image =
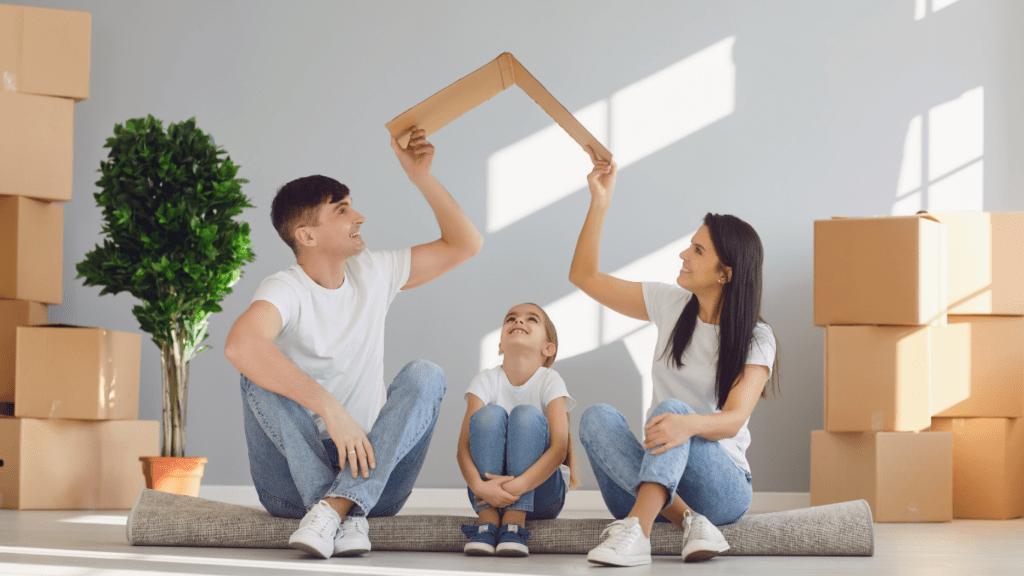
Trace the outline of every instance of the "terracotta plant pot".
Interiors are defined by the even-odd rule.
[[[172,493],[193,496],[198,496],[201,478],[208,458],[202,457],[140,457],[147,488]]]

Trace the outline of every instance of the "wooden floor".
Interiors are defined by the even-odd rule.
[[[588,563],[583,555],[535,555],[525,559],[472,558],[450,553],[410,553],[378,552],[354,559],[315,560],[291,550],[146,547],[129,547],[125,534],[126,511],[0,511],[0,574],[28,575],[198,575],[241,574],[259,576],[275,574],[363,574],[397,576],[425,576],[489,574],[561,575],[566,574],[746,574],[762,576],[815,574],[898,575],[975,574],[986,576],[1024,574],[1024,519],[1005,521],[981,521],[961,520],[940,524],[875,524],[875,556],[861,558],[792,557],[720,557],[701,564],[683,564],[678,557],[655,557],[652,565],[634,568],[607,568]],[[443,511],[408,509],[402,513],[465,514],[464,510]],[[595,517],[576,512],[567,517]]]

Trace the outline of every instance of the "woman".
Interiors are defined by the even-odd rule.
[[[775,356],[775,340],[770,328],[759,320],[763,250],[755,230],[734,216],[708,214],[686,250],[681,253],[682,266],[675,285],[647,282],[628,282],[599,271],[600,237],[616,179],[616,165],[600,159],[589,149],[595,169],[587,176],[592,198],[571,266],[570,281],[596,301],[622,314],[658,325],[658,343],[653,364],[653,399],[642,444],[634,438],[622,413],[607,405],[594,405],[582,415],[579,432],[607,506],[617,520],[606,528],[604,542],[589,552],[588,560],[606,565],[631,566],[650,563],[650,530],[659,514],[685,531],[682,555],[686,561],[706,560],[729,549],[717,526],[737,521],[749,508],[752,497],[750,469],[744,455],[751,438],[746,424],[771,375]]]

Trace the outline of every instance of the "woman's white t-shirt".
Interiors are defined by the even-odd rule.
[[[553,400],[560,397],[565,397],[565,411],[569,411],[576,405],[576,401],[569,395],[564,381],[556,371],[541,366],[528,381],[520,386],[513,386],[501,366],[483,370],[474,377],[469,386],[465,395],[467,402],[469,393],[475,394],[485,405],[499,405],[509,413],[518,405],[530,405],[536,407],[547,417],[547,405]],[[563,464],[561,468],[564,480],[568,482],[569,468]]]
[[[298,264],[267,277],[257,289],[252,301],[265,300],[276,306],[281,316],[282,328],[273,342],[295,365],[339,400],[349,414],[365,432],[369,432],[386,400],[386,388],[383,377],[383,360],[385,317],[390,304],[408,280],[411,268],[411,248],[402,250],[364,251],[346,260],[344,284],[336,289],[328,289],[314,282]],[[328,437],[322,418],[310,412],[319,428],[321,438]]]
[[[653,390],[652,404],[647,415],[648,420],[652,410],[662,402],[670,398],[681,400],[699,414],[717,414],[716,383],[719,345],[719,325],[705,324],[697,317],[692,338],[681,358],[684,366],[675,368],[670,356],[663,356],[681,312],[692,296],[690,292],[674,285],[645,281],[642,286],[647,313],[651,321],[657,326],[658,336],[652,368]],[[770,377],[776,346],[773,330],[766,324],[760,321],[754,329],[746,364],[764,365],[768,368]],[[748,472],[750,468],[744,454],[751,441],[747,419],[736,436],[718,441],[735,463]]]

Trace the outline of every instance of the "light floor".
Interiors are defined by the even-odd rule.
[[[0,575],[103,575],[241,574],[259,576],[275,574],[360,574],[410,576],[497,574],[561,575],[566,574],[692,574],[771,575],[824,574],[831,576],[848,574],[895,575],[980,574],[987,576],[1024,573],[1024,519],[1005,521],[960,520],[941,524],[875,524],[875,556],[863,558],[793,557],[720,557],[701,564],[683,564],[678,557],[655,557],[652,565],[634,568],[610,568],[588,563],[583,555],[535,555],[525,559],[472,558],[450,553],[414,553],[372,552],[361,558],[315,560],[288,549],[251,549],[131,547],[124,536],[127,511],[0,511]],[[403,514],[464,514],[465,510],[409,509]],[[566,517],[608,517],[599,513],[570,512]]]

